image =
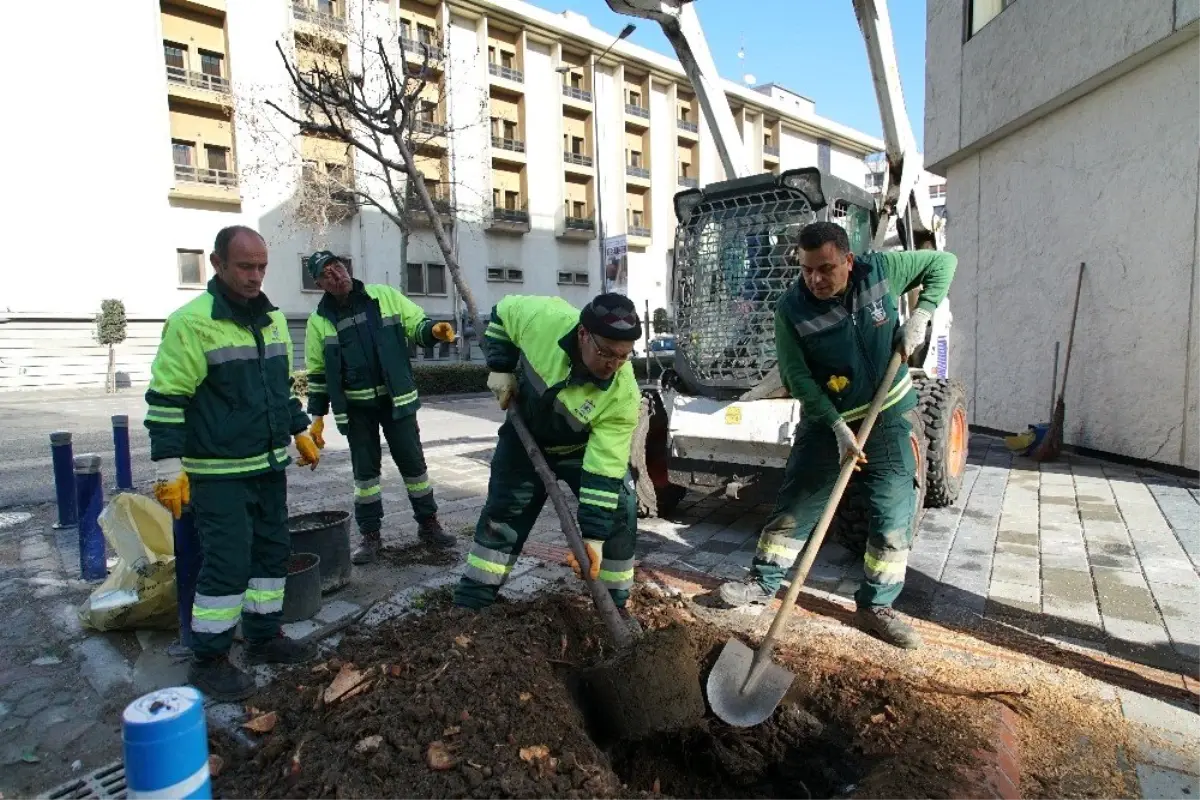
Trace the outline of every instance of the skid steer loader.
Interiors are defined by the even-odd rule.
[[[780,298],[802,276],[790,257],[802,226],[817,220],[831,220],[845,227],[855,254],[894,247],[942,249],[944,239],[939,221],[934,220],[922,163],[904,108],[885,0],[852,0],[864,38],[882,116],[888,164],[884,191],[878,201],[863,189],[813,167],[753,175],[747,169],[741,140],[691,0],[606,0],[615,12],[653,20],[662,26],[693,86],[729,179],[675,194],[674,207],[677,224],[674,252],[675,356],[657,384],[643,384],[642,415],[632,446],[640,513],[644,516],[666,516],[687,490],[677,481],[724,484],[729,497],[760,476],[784,468],[802,411],[799,403],[787,397],[777,374],[773,314]],[[949,374],[949,340],[952,318],[947,299],[935,310],[926,344],[908,363],[920,398],[912,445],[917,456],[920,508],[949,506],[959,495],[966,463],[968,432],[965,388]],[[865,548],[867,518],[861,487],[851,482],[833,531],[852,550]],[[916,291],[901,300],[901,315],[915,307]]]

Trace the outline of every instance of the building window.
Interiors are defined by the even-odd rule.
[[[199,287],[204,286],[205,282],[203,263],[203,251],[178,249],[177,254],[178,278],[180,287]]]
[[[177,140],[173,140],[172,143],[174,164],[178,167],[189,167],[193,166],[194,152],[195,147],[194,143]]]
[[[441,264],[435,264],[431,263],[426,265],[427,271],[426,278],[427,294],[443,296],[447,294],[446,277],[446,267]]]
[[[317,7],[320,12],[327,15],[334,16],[336,15],[336,4],[335,0],[317,0]]]
[[[523,282],[523,270],[518,268],[494,267],[487,267],[487,280],[491,282],[502,282],[519,283]]]
[[[498,267],[489,267],[487,270],[487,281],[500,282],[504,281],[505,276],[505,272],[504,268]]]
[[[679,167],[679,177],[686,178],[690,177],[690,169],[691,165],[686,162],[680,162]]]
[[[643,166],[642,159],[642,153],[639,151],[633,151],[631,150],[629,154],[630,159],[628,165],[639,169]]]
[[[573,273],[569,272],[563,272],[559,271],[557,281],[561,285],[569,285],[573,283]]]
[[[831,167],[831,141],[824,139],[817,139],[818,151],[818,167],[823,174],[829,175]]]
[[[512,211],[519,210],[519,193],[514,191],[506,191],[504,193],[504,209]]]
[[[203,51],[199,51],[201,63],[201,72],[207,76],[216,77],[223,77],[222,65],[223,58],[220,54]]]
[[[587,272],[574,272],[574,283],[577,285],[583,285],[585,286],[589,284],[589,276]]]
[[[967,0],[968,26],[968,39],[978,33],[983,27],[994,19],[1003,11],[1012,5],[1017,0]]]
[[[181,45],[169,42],[164,42],[164,54],[166,66],[173,69],[180,70],[187,70],[187,48]]]
[[[689,117],[690,113],[690,108],[683,106],[678,108],[679,114],[678,120],[685,122],[690,121]]]
[[[309,272],[306,265],[307,256],[301,254],[300,259],[300,269],[302,281],[302,291],[309,292],[322,292]],[[353,277],[352,259],[346,256],[336,256],[346,269],[348,274]]]
[[[644,211],[635,209],[630,211],[631,226],[637,228],[643,228],[644,216]]]
[[[944,200],[946,197],[946,184],[941,184],[939,185],[933,185],[929,186],[929,192],[931,200]]]
[[[229,171],[229,148],[207,145],[205,146],[207,165],[209,170]]]
[[[629,105],[640,107],[642,106],[641,101],[641,96],[640,92],[634,91],[630,91],[628,101]]]
[[[884,181],[884,176],[882,172],[869,172],[866,177],[866,187],[869,189],[882,189]]]
[[[407,274],[406,293],[414,295],[422,295],[426,294],[426,287],[424,269],[423,263],[407,263]]]
[[[505,278],[507,282],[511,282],[518,283],[523,282],[523,269],[507,268],[505,272]]]
[[[502,50],[500,53],[500,60],[501,66],[507,69],[511,69],[514,68],[515,64],[514,54]]]
[[[582,219],[586,217],[586,203],[583,201],[573,201],[573,211],[572,216]]]

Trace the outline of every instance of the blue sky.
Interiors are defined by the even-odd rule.
[[[818,114],[881,138],[881,126],[865,50],[850,0],[696,0],[695,5],[720,74],[734,81],[749,71],[759,83],[776,82],[814,100]],[[923,139],[925,24],[926,0],[890,0],[889,5],[906,105],[920,147]],[[629,41],[673,57],[674,53],[657,24],[612,13],[604,0],[532,0],[536,4],[556,13],[568,9],[586,15],[594,26],[616,35],[629,20],[638,26]],[[740,65],[737,53],[744,46],[745,58]]]

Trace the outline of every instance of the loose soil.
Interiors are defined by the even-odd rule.
[[[400,547],[385,545],[379,552],[380,559],[396,566],[407,566],[417,564],[436,566],[446,566],[459,561],[462,557],[453,549],[438,548],[421,541]]]
[[[481,613],[449,607],[445,592],[429,600],[423,613],[345,635],[331,661],[286,673],[248,703],[256,712],[276,712],[278,722],[249,753],[215,729],[210,746],[225,764],[213,782],[216,797],[790,797],[950,797],[964,794],[964,774],[988,745],[996,700],[972,690],[959,693],[931,690],[931,684],[822,642],[813,647],[782,643],[776,658],[798,677],[771,720],[752,728],[732,728],[709,714],[695,727],[638,741],[612,741],[595,723],[594,705],[604,692],[587,692],[587,669],[614,656],[588,597],[562,591],[521,602],[500,603]],[[674,676],[677,680],[703,681],[730,632],[694,615],[686,602],[638,591],[630,604],[645,627],[693,654],[697,669]],[[1067,784],[1043,787],[1048,795]]]

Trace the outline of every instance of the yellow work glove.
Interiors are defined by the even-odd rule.
[[[326,443],[323,437],[324,425],[324,421],[323,416],[319,416],[313,422],[310,428],[310,434],[314,443],[318,449],[323,449]]]
[[[588,575],[593,581],[598,578],[601,566],[603,541],[585,539],[584,544],[590,561]],[[583,573],[573,551],[568,551],[567,563],[575,573],[577,577],[583,578]]]
[[[180,458],[166,458],[154,462],[156,475],[153,491],[156,500],[168,510],[176,520],[181,517],[183,507],[190,503],[190,486],[187,474],[183,470]]]
[[[294,442],[299,453],[300,457],[297,462],[297,466],[310,466],[314,471],[320,459],[319,450],[308,434],[302,433],[294,436]]]
[[[517,387],[517,377],[511,373],[490,372],[487,383],[489,389],[497,399],[501,409],[507,409],[512,398],[516,395]]]
[[[432,326],[432,335],[441,342],[452,342],[455,338],[455,332],[451,324],[447,322],[438,322]]]

